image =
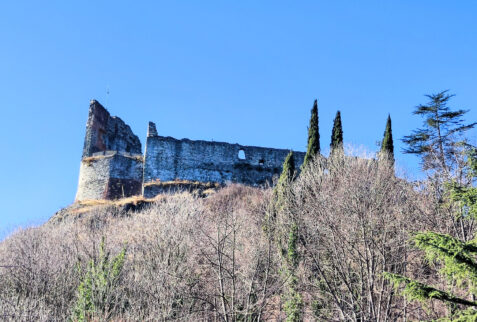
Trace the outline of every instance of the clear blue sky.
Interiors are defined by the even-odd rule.
[[[391,113],[397,152],[403,148],[398,139],[420,125],[420,120],[410,114],[415,106],[426,101],[422,95],[448,89],[457,95],[452,105],[469,109],[468,120],[477,120],[477,1],[197,1],[76,1],[2,1],[0,5],[0,90],[2,123],[0,127],[0,205],[0,236],[19,226],[43,223],[60,208],[72,203],[75,194],[89,100],[95,98],[128,123],[144,143],[148,120],[156,121],[160,135],[232,142],[253,145],[304,150],[310,109],[316,97],[319,101],[321,145],[329,146],[332,121],[337,109],[341,109],[346,142],[375,149],[375,141],[381,140],[387,115]],[[417,159],[397,153],[398,162],[413,173],[417,172]]]

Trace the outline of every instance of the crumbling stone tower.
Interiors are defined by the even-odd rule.
[[[86,133],[80,169],[79,182],[75,201],[94,199],[117,199],[134,195],[142,194],[143,170],[143,158],[140,140],[124,122],[118,117],[110,116],[109,112],[95,99],[90,102],[88,121],[86,125]]]
[[[273,178],[278,177],[282,169],[282,164],[290,150],[250,146],[222,142],[180,139],[158,135],[155,124],[150,121],[146,141],[145,155],[143,157],[140,141],[127,124],[117,117],[112,116],[98,101],[91,100],[80,170],[78,189],[75,200],[117,199],[141,194],[148,199],[162,193],[167,193],[171,183],[190,182],[226,184],[232,182],[255,186],[259,186],[273,182]],[[295,151],[295,162],[298,169],[303,162],[305,153]]]

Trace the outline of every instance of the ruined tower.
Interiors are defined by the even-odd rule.
[[[142,194],[143,159],[140,140],[120,118],[110,116],[109,112],[96,100],[91,100],[88,119],[86,126],[86,132],[80,170],[79,181],[76,200],[103,199],[115,199]]]
[[[158,135],[155,123],[149,122],[144,157],[142,153],[140,140],[120,118],[112,116],[98,101],[92,100],[90,106],[80,170],[78,189],[76,196],[76,201],[96,199],[117,199],[141,194],[148,199],[165,192],[163,188],[181,182],[196,182],[225,184],[231,182],[257,186],[273,182],[273,178],[278,176],[282,169],[282,165],[290,150],[284,149],[277,149],[211,141],[180,139]],[[296,168],[299,168],[303,161],[305,153],[295,152]]]

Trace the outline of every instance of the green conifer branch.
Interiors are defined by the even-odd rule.
[[[404,285],[404,289],[400,293],[410,300],[414,300],[423,301],[432,299],[436,299],[441,301],[464,305],[468,306],[477,307],[477,303],[475,302],[460,298],[450,293],[437,289],[433,287],[408,278],[402,275],[385,272],[383,273],[383,277],[392,282],[396,288]]]

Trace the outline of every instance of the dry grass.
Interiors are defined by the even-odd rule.
[[[144,162],[144,157],[141,155],[134,155],[128,156],[130,155],[123,155],[128,158],[133,159],[140,162]]]
[[[100,160],[113,157],[111,156],[113,155],[100,155],[98,156],[94,156],[86,157],[82,159],[82,162],[89,166],[90,165],[94,162]]]
[[[125,198],[123,198],[115,200],[106,200],[102,199],[96,200],[84,200],[76,202],[81,206],[97,206],[106,205],[121,206],[127,204],[132,204],[136,205],[140,202],[153,202],[158,200],[162,196],[158,196],[154,198],[144,198],[143,196],[139,195],[137,196],[133,196]]]
[[[68,211],[72,214],[80,214],[87,213],[99,207],[120,207],[128,205],[132,205],[136,206],[141,203],[153,203],[159,200],[165,196],[159,195],[153,198],[145,198],[139,195],[135,196],[113,200],[97,199],[99,200],[85,200],[79,201],[69,207],[72,210]]]
[[[218,188],[222,187],[223,186],[219,183],[213,182],[205,182],[193,181],[178,179],[176,179],[172,181],[161,181],[157,178],[156,180],[145,183],[144,182],[144,186],[165,186],[184,185],[188,185],[192,187],[199,187],[207,189]]]
[[[101,155],[86,157],[82,159],[82,162],[88,165],[90,165],[94,162],[96,161],[114,157],[118,153],[112,153],[114,154]],[[140,162],[144,162],[144,157],[141,155],[136,155],[120,154],[120,155],[130,159],[132,159]]]
[[[132,205],[136,206],[141,203],[150,204],[164,198],[165,194],[160,194],[153,198],[146,198],[140,195],[114,200],[99,199],[83,200],[75,202],[74,204],[68,207],[68,212],[72,214],[83,214],[91,211],[98,207],[120,207],[128,205]],[[189,190],[190,192],[194,192],[200,190],[199,196],[203,197],[212,195],[222,186],[218,183],[203,183],[198,181],[176,180],[172,181],[162,182],[158,180],[144,184],[144,186],[160,186],[166,189],[175,187],[184,188],[183,191]]]

